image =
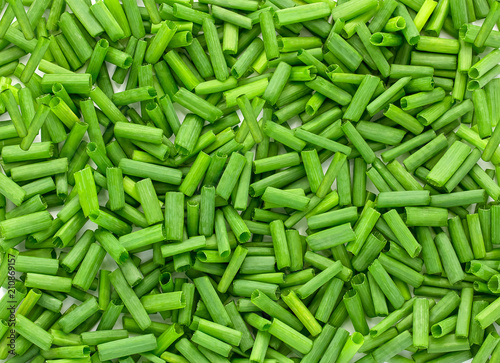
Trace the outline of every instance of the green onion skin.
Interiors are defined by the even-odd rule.
[[[241,217],[232,206],[225,206],[223,209],[224,216],[236,237],[237,240],[242,243],[246,242],[251,238],[251,234],[248,228]]]
[[[334,157],[327,170],[327,171],[316,192],[316,195],[321,198],[328,194],[330,190],[331,186],[336,178],[343,164],[346,162],[347,156],[341,152],[337,152]]]
[[[343,281],[337,278],[333,278],[325,287],[325,292],[321,300],[317,310],[315,314],[315,318],[321,322],[328,321],[330,317],[333,312],[334,306],[333,301],[337,302],[340,297],[343,285]]]
[[[494,200],[498,200],[500,196],[500,187],[491,180],[484,171],[479,165],[475,165],[469,173],[469,174],[478,185],[485,190],[487,194],[493,198]]]
[[[90,97],[99,107],[106,116],[113,120],[127,122],[129,121],[125,117],[112,102],[103,92],[99,87],[94,87],[90,92],[89,90]],[[69,89],[65,86],[64,87],[69,93]]]
[[[390,340],[396,336],[398,335],[397,331],[395,328],[391,328],[391,329],[387,331],[379,336],[374,338],[371,336],[367,336],[365,337],[365,341],[363,345],[360,349],[361,352],[368,352],[372,350],[376,347]]]
[[[381,214],[372,208],[368,208],[364,210],[357,223],[355,226],[354,231],[356,235],[356,239],[352,242],[347,244],[347,250],[355,255],[359,254],[359,253],[369,234],[375,225]]]
[[[273,239],[273,246],[275,251],[277,264],[278,269],[283,269],[289,267],[291,263],[290,254],[287,243],[285,231],[283,221],[279,220],[275,220],[270,223],[270,233]]]
[[[493,29],[495,23],[500,15],[498,4],[493,3],[488,14],[485,19],[485,21],[479,30],[477,34],[473,43],[476,47],[480,47],[484,46],[488,37]]]
[[[112,41],[116,41],[130,35],[130,30],[128,26],[128,21],[123,21],[126,23],[126,27],[121,21],[119,23],[116,19],[125,20],[120,18],[125,15],[124,14],[120,4],[117,4],[113,2],[99,2],[90,6],[90,10],[102,26]],[[125,31],[129,31],[126,33]]]
[[[159,354],[166,350],[170,346],[179,338],[183,335],[183,330],[179,324],[173,324],[165,330],[157,339],[158,347],[154,350],[154,354]]]
[[[29,20],[25,11],[23,5],[21,1],[9,1],[9,9],[12,10],[23,33],[25,38],[28,40],[34,39],[34,33]]]
[[[237,83],[236,79],[232,77],[228,77],[225,81],[213,80],[199,83],[195,88],[195,92],[199,95],[207,94],[211,94],[215,92],[221,92],[225,91],[230,90],[236,87]]]
[[[330,9],[329,5],[324,3],[314,4],[303,5],[300,7],[294,7],[285,9],[281,9],[275,12],[274,18],[280,26],[302,22],[313,20],[321,18],[330,14]],[[308,14],[305,17],[304,14]]]
[[[95,212],[99,209],[97,194],[94,177],[90,168],[86,168],[74,174],[75,182],[75,186],[77,189],[79,197],[81,202],[83,212],[86,217]]]
[[[436,340],[433,336],[429,338],[429,344],[428,353],[443,353],[451,351],[456,351],[469,350],[464,348],[468,343],[467,339],[458,338],[453,334],[449,334],[441,339],[436,346]]]
[[[90,332],[86,332],[82,333],[82,342],[86,344],[94,345],[104,343],[108,341],[123,339],[128,337],[128,332],[125,330],[116,330],[112,331],[108,330],[100,330],[102,331]]]
[[[263,35],[264,47],[266,54],[266,58],[269,60],[277,59],[280,54],[275,30],[275,26],[273,18],[273,15],[271,11],[263,10],[259,15],[259,19],[262,32]]]
[[[484,240],[481,230],[481,226],[478,214],[472,214],[467,216],[466,220],[471,244],[473,253],[476,259],[484,258],[486,252]]]
[[[96,36],[103,32],[104,30],[90,12],[89,6],[84,2],[82,2],[77,0],[73,0],[68,3],[68,5],[79,20],[92,37]]]
[[[497,207],[499,206],[493,205],[492,206],[490,210],[491,214],[491,240],[492,244],[493,244],[500,240],[500,230],[498,227],[497,222],[499,221],[500,217],[500,208]]]
[[[292,69],[292,67],[285,62],[279,64],[276,70],[271,79],[267,88],[262,97],[272,105],[276,103],[284,88],[288,79],[289,79]]]

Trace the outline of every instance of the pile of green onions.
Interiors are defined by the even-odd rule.
[[[143,7],[130,0],[0,0],[0,113],[5,121],[0,121],[0,287],[0,360],[11,363],[84,363],[149,361],[155,363],[384,363],[421,363],[500,362],[500,339],[496,327],[500,319],[500,83],[500,49],[500,2],[495,0],[271,0],[144,0]]]

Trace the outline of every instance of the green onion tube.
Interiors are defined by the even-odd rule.
[[[303,325],[298,318],[284,308],[279,305],[275,302],[263,292],[257,289],[252,293],[251,298],[252,303],[260,309],[270,315],[271,317],[279,319],[291,327],[295,329],[301,330],[303,327]]]
[[[437,248],[443,264],[444,269],[447,274],[449,280],[452,284],[462,280],[465,276],[456,254],[453,249],[451,243],[448,238],[443,232],[437,235],[435,240]]]
[[[47,332],[47,331],[36,325],[27,318],[20,314],[15,316],[16,322],[16,332],[40,348],[44,350],[48,350],[52,344],[53,336]]]
[[[469,334],[472,310],[473,298],[473,294],[474,292],[472,288],[466,288],[462,289],[460,305],[458,311],[458,315],[456,324],[455,333],[458,337],[466,338]]]
[[[148,47],[146,51],[145,58],[146,62],[155,64],[161,57],[175,33],[177,28],[173,22],[167,20],[161,24],[159,31],[156,34],[151,43]]]
[[[41,211],[6,220],[0,222],[0,233],[4,238],[9,239],[18,237],[23,236],[47,229],[51,225],[52,221],[52,216],[46,211]]]
[[[274,16],[277,21],[279,25],[285,25],[312,20],[318,19],[330,15],[330,7],[325,3],[317,3],[311,4],[284,9],[277,10]]]
[[[271,326],[269,329],[269,333],[276,337],[278,339],[292,346],[296,349],[303,354],[307,354],[311,350],[313,345],[311,340],[277,319],[273,319]]]
[[[49,38],[44,37],[40,37],[35,48],[22,73],[20,78],[23,83],[27,83],[31,78],[36,68],[45,54],[49,46],[50,41]]]
[[[151,321],[147,313],[134,291],[130,287],[125,279],[121,270],[117,269],[110,274],[110,280],[115,289],[125,305],[140,328],[141,326],[143,330],[151,325]],[[152,349],[156,348],[156,343],[154,348]]]
[[[399,308],[403,305],[404,301],[403,297],[397,288],[394,282],[388,274],[382,265],[378,260],[374,260],[374,262],[367,268],[370,272],[375,278],[380,288],[394,307]]]
[[[214,23],[209,19],[203,19],[203,28],[205,35],[206,41],[210,56],[210,58],[214,71],[216,79],[222,82],[226,80],[229,76],[228,68],[223,54],[221,45],[217,34],[217,30]]]
[[[235,250],[220,281],[218,285],[218,291],[223,293],[226,292],[229,287],[229,285],[232,280],[236,275],[248,252],[248,249],[238,246]]]
[[[195,94],[190,92],[184,88],[180,88],[173,96],[173,100],[177,102],[199,116],[211,122],[215,121],[223,115],[221,110],[220,110]]]
[[[144,335],[103,343],[97,345],[100,360],[109,360],[153,350],[157,348],[157,340],[153,334],[146,334]]]
[[[340,261],[336,261],[336,262],[324,270],[305,284],[300,287],[296,292],[299,297],[305,298],[311,295],[312,293],[325,284],[334,277],[342,270],[342,266]]]
[[[215,291],[207,276],[194,279],[195,286],[200,294],[201,299],[207,303],[207,308],[210,314],[216,323],[226,326],[230,324],[230,319]]]
[[[396,211],[397,210],[392,210],[383,215],[384,219],[387,223],[397,238],[401,243],[410,256],[416,257],[421,251],[421,246],[416,240],[406,226]]]
[[[26,126],[23,121],[16,102],[11,90],[8,89],[0,93],[0,99],[7,110],[11,118],[15,128],[19,137],[24,137],[27,135],[27,131]]]
[[[281,295],[285,302],[304,325],[306,329],[310,332],[312,336],[318,335],[322,330],[320,325],[304,304],[302,302],[292,290],[286,295]]]
[[[15,205],[20,206],[23,201],[26,195],[26,191],[22,188],[16,183],[2,173],[0,173],[0,193],[7,198],[12,201]]]
[[[95,298],[90,298],[81,304],[69,313],[63,316],[58,322],[62,329],[65,333],[69,333],[99,310],[98,304]]]
[[[349,315],[356,331],[364,335],[368,334],[369,329],[364,316],[364,312],[360,297],[356,290],[350,290],[344,295],[343,300],[346,307]]]
[[[349,362],[354,356],[363,344],[364,340],[363,336],[359,332],[354,332],[347,340],[340,353],[338,357],[337,362]]]
[[[170,310],[174,310],[183,308],[186,304],[184,295],[182,291],[176,291],[174,292],[164,293],[160,294],[146,295],[141,298],[141,302],[145,310],[149,313],[153,313]]]
[[[331,248],[338,245],[350,242],[355,240],[356,236],[349,223],[347,223],[334,227],[330,228],[320,232],[315,233],[307,237],[306,236],[306,241],[309,246],[313,251],[326,249],[327,248]]]

